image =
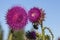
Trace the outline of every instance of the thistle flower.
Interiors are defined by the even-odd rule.
[[[29,30],[26,34],[26,37],[29,39],[36,39],[36,35],[35,31],[31,31],[30,33]]]
[[[15,30],[19,30],[23,28],[24,28],[25,24],[26,26],[27,20],[27,16],[26,12],[22,7],[16,6],[14,7],[12,7],[12,8],[8,10],[6,18],[7,19],[7,23],[10,27],[11,29]]]
[[[41,14],[40,9],[39,9],[35,7],[31,9],[30,9],[28,13],[29,20],[32,22],[37,22],[40,17]]]

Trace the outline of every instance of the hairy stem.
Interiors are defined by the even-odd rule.
[[[43,40],[45,40],[45,34],[43,24],[43,22],[41,20],[41,24],[42,34]]]
[[[12,40],[12,35],[14,34],[10,33],[8,40]]]

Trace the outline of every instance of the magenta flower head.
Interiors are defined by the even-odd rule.
[[[39,9],[35,7],[31,9],[30,9],[28,13],[29,20],[32,22],[37,22],[39,19],[41,14],[40,9]]]
[[[27,23],[27,14],[25,10],[21,7],[17,6],[16,6],[14,7],[13,7],[9,10],[8,10],[6,18],[7,19],[7,23],[10,27],[12,30],[19,30],[23,28],[24,28]]]

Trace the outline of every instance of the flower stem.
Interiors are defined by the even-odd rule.
[[[12,33],[10,33],[9,38],[8,40],[12,40]]]
[[[43,25],[43,21],[41,21],[41,26],[42,34],[43,40],[45,40],[45,34]]]
[[[11,30],[9,35],[8,40],[12,40],[13,35],[13,31]]]

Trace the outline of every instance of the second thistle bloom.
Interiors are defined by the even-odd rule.
[[[27,14],[25,10],[21,7],[17,6],[14,7],[10,8],[12,9],[9,9],[6,17],[7,21],[7,23],[10,27],[11,29],[15,30],[19,30],[23,28],[24,28],[25,24],[26,26],[27,20]]]
[[[28,13],[29,20],[32,22],[37,22],[41,15],[40,9],[39,9],[35,7],[31,9],[30,9]]]

